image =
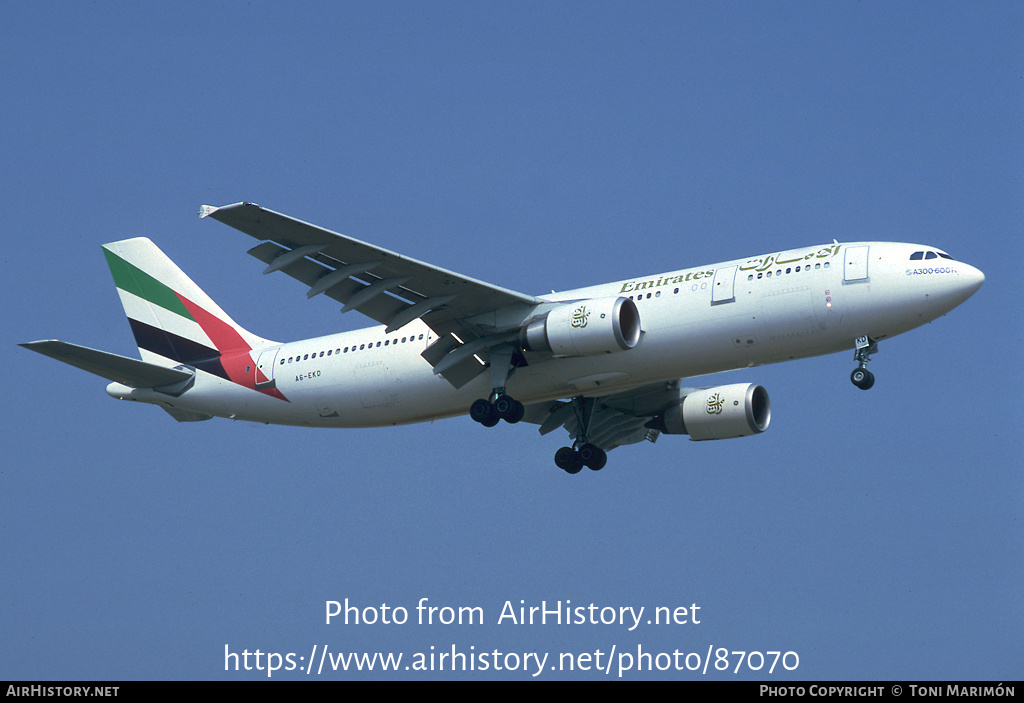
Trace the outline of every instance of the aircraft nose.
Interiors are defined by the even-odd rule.
[[[965,300],[974,294],[982,285],[985,279],[983,272],[972,266],[964,264],[959,272],[960,278],[962,282],[961,285]]]

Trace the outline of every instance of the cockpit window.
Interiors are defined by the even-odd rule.
[[[945,253],[940,251],[918,251],[910,254],[910,260],[934,259],[939,257],[950,260],[954,260],[952,257]]]

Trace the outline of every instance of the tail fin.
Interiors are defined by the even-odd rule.
[[[143,360],[167,366],[168,361],[193,366],[228,379],[231,369],[226,369],[222,360],[247,356],[250,350],[274,343],[254,335],[237,324],[148,238],[135,238],[103,245],[103,249]]]

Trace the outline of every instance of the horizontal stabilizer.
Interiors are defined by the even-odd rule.
[[[177,422],[194,422],[212,419],[213,415],[177,408],[163,404],[157,405],[170,414]]]
[[[93,349],[56,340],[47,340],[20,344],[20,346],[50,357],[115,382],[134,388],[152,388],[185,382],[193,377],[193,372],[160,366],[135,359]]]

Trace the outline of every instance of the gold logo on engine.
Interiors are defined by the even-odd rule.
[[[716,393],[707,399],[707,406],[706,410],[707,414],[721,414],[723,410],[724,400],[719,393]]]
[[[571,320],[571,326],[575,328],[583,328],[587,326],[588,320],[590,314],[585,305],[582,305],[574,311]]]

